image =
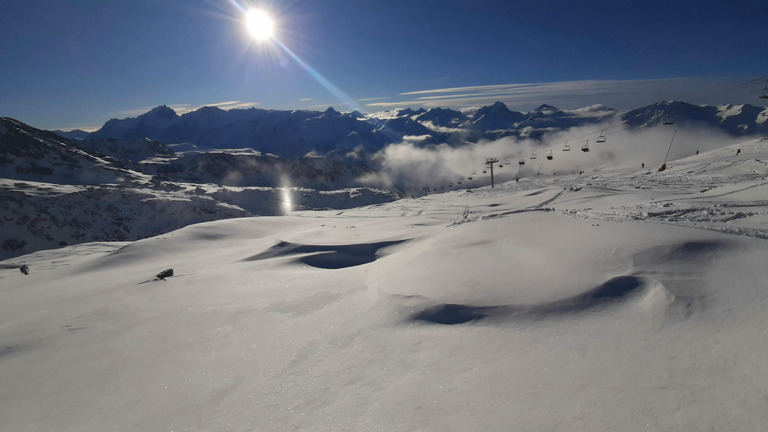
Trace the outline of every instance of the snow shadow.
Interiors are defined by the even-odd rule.
[[[457,304],[440,304],[420,311],[411,315],[408,321],[446,325],[461,324],[491,319],[495,321],[545,319],[591,312],[626,303],[637,296],[649,286],[643,278],[632,276],[622,276],[613,278],[606,282],[586,292],[570,298],[533,305],[520,306],[516,305],[508,305],[476,307]]]
[[[383,242],[342,245],[306,245],[282,241],[263,252],[247,258],[241,261],[254,261],[289,256],[302,255],[294,260],[316,268],[327,269],[341,269],[374,262],[379,256],[379,250],[402,243],[408,240],[396,240]]]
[[[7,358],[20,354],[35,348],[35,344],[24,342],[18,343],[0,344],[0,361]]]
[[[654,267],[662,264],[669,265],[679,265],[683,263],[697,264],[702,267],[707,265],[716,253],[728,250],[732,248],[732,244],[725,241],[703,241],[692,241],[669,245],[659,246],[648,249],[634,256],[633,259],[636,266],[643,266]]]

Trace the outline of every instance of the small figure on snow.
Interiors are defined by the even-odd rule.
[[[642,168],[644,168],[645,164],[644,165],[644,161],[641,165]]]
[[[741,149],[738,149],[736,155],[739,155],[741,151]]]
[[[155,280],[164,280],[168,277],[172,277],[174,273],[172,267],[171,269],[167,269],[157,274]]]
[[[20,267],[20,271],[25,275],[29,275],[29,269],[28,265],[25,264]]]

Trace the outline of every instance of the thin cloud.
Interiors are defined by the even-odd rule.
[[[389,97],[375,97],[373,98],[369,98],[357,99],[358,102],[367,102],[381,100],[386,100],[391,98]]]
[[[442,88],[404,92],[399,94],[400,98],[387,101],[366,103],[369,108],[385,109],[410,106],[464,108],[484,105],[499,101],[511,106],[529,109],[544,103],[555,105],[564,109],[574,109],[590,105],[599,104],[619,109],[631,109],[663,100],[680,100],[695,104],[750,103],[750,95],[737,95],[731,90],[738,79],[696,78],[674,78],[668,79],[633,80],[593,80],[538,83],[524,83]]]
[[[445,93],[458,93],[470,91],[488,91],[501,90],[521,86],[525,86],[530,84],[503,84],[499,85],[472,86],[464,87],[460,87],[437,89],[415,91],[400,93],[400,95],[418,95],[422,94]]]

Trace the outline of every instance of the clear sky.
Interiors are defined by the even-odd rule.
[[[486,105],[500,99],[512,109],[524,111],[546,102],[567,110],[598,103],[625,110],[665,99],[712,104],[765,102],[756,98],[766,81],[749,81],[768,75],[768,0],[607,0],[603,1],[423,0],[92,0],[11,0],[3,2],[0,27],[0,116],[9,116],[43,129],[97,128],[110,118],[132,117],[164,103],[181,113],[205,105],[283,109],[358,109],[371,112],[400,107],[460,107]],[[245,29],[242,10],[257,6],[269,12],[275,21],[275,39],[256,43]]]

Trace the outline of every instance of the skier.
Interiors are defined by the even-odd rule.
[[[29,275],[29,269],[28,265],[25,264],[20,267],[20,271],[25,275]]]

